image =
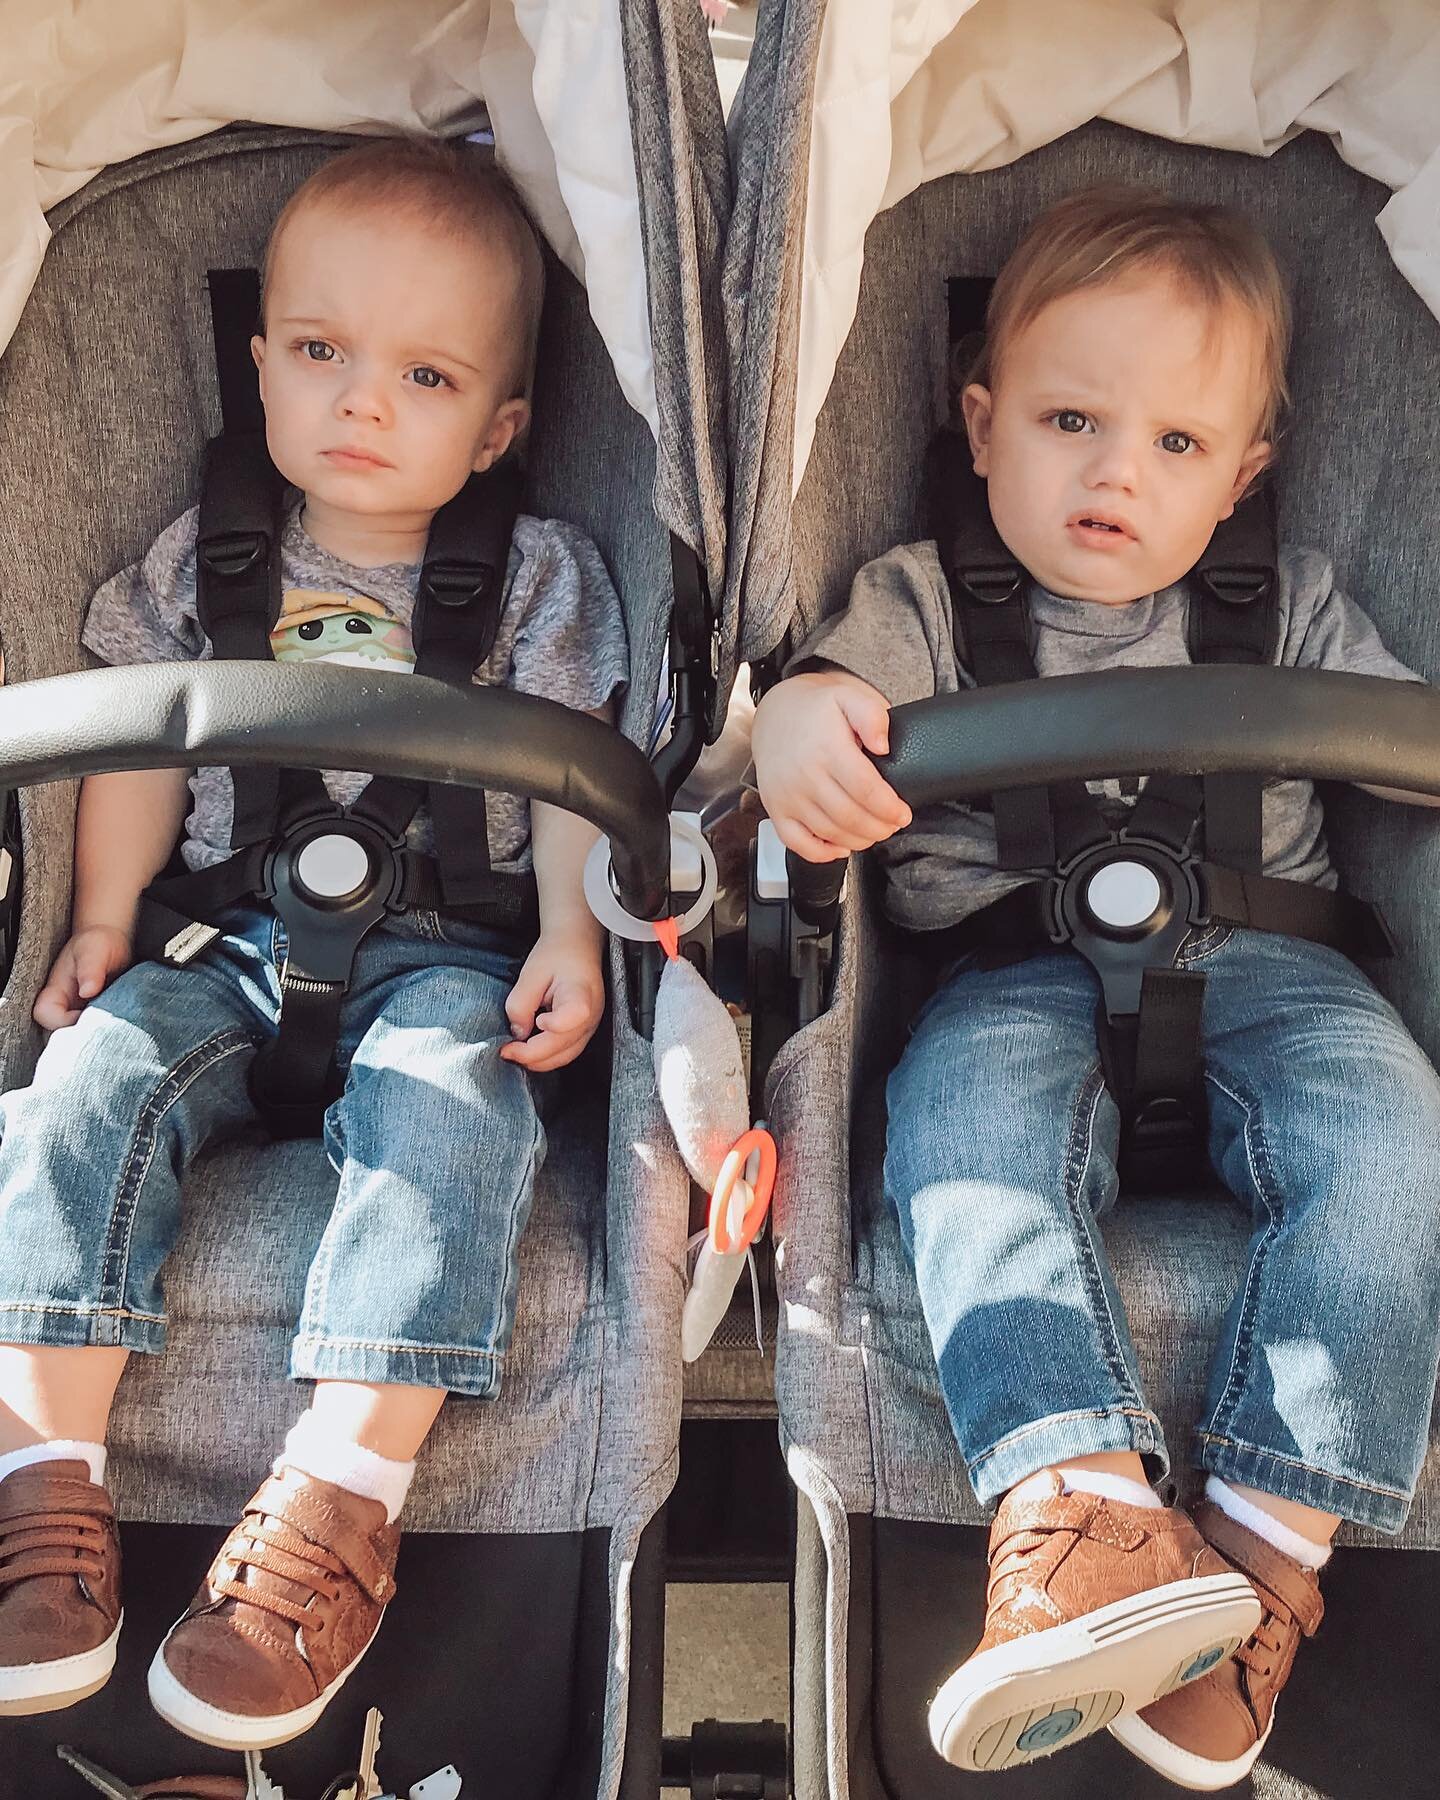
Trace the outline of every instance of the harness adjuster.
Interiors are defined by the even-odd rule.
[[[1016,563],[968,565],[957,570],[957,578],[968,595],[982,605],[1002,605],[1014,599],[1020,592],[1023,581],[1023,572]]]
[[[270,540],[268,534],[261,532],[231,531],[202,539],[197,546],[198,560],[207,572],[225,579],[235,579],[269,558]]]
[[[426,591],[435,603],[446,608],[459,609],[482,602],[490,596],[495,582],[495,569],[488,564],[471,564],[456,562],[437,561],[426,566],[424,576]]]
[[[1215,599],[1229,606],[1245,606],[1263,599],[1270,589],[1273,574],[1268,568],[1258,565],[1233,565],[1200,568],[1199,577],[1205,588]]]

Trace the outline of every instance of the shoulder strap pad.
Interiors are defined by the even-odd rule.
[[[432,523],[418,588],[411,630],[418,672],[460,685],[469,681],[474,669],[488,658],[497,636],[510,548],[520,504],[523,474],[518,462],[506,460],[482,474],[472,474],[460,492],[437,513]]]
[[[1196,663],[1232,662],[1267,663],[1272,660],[1278,633],[1279,593],[1277,525],[1273,495],[1268,486],[1256,490],[1239,502],[1231,516],[1218,524],[1190,579],[1191,599],[1189,627],[1191,658]]]

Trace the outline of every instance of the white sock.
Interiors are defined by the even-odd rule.
[[[1164,1503],[1149,1484],[1123,1475],[1060,1464],[1057,1468],[1068,1491],[1077,1491],[1135,1506],[1162,1510]]]
[[[275,1466],[277,1471],[286,1463],[317,1479],[333,1483],[358,1496],[384,1503],[388,1522],[393,1524],[403,1507],[416,1467],[415,1461],[390,1460],[357,1444],[322,1421],[312,1409],[303,1414],[286,1436],[284,1449]]]
[[[18,1470],[41,1462],[58,1460],[84,1462],[88,1465],[91,1482],[103,1486],[107,1460],[107,1450],[103,1444],[74,1440],[51,1440],[0,1455],[0,1480]]]
[[[1207,1477],[1205,1496],[1230,1518],[1262,1538],[1294,1561],[1311,1570],[1318,1570],[1326,1565],[1332,1554],[1331,1546],[1306,1537],[1270,1514],[1239,1493],[1222,1479],[1212,1474]]]
[[[1081,1492],[1139,1507],[1162,1509],[1164,1504],[1148,1484],[1125,1476],[1057,1463],[1054,1470],[1061,1475],[1066,1492]],[[1043,1494],[1048,1486],[1048,1470],[1040,1470],[1010,1491],[1022,1499]]]

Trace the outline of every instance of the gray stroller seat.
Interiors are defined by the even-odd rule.
[[[313,1733],[272,1755],[272,1773],[292,1793],[316,1792],[354,1757],[366,1706],[387,1710],[387,1764],[421,1773],[452,1759],[489,1793],[536,1798],[654,1792],[659,1759],[659,1542],[644,1535],[674,1480],[679,1419],[678,1308],[687,1185],[655,1098],[649,1050],[631,1025],[624,969],[617,960],[612,1064],[592,1053],[559,1088],[547,1128],[551,1147],[523,1242],[517,1324],[500,1399],[448,1406],[425,1452],[408,1516],[396,1615],[365,1666]],[[54,237],[39,284],[0,366],[0,624],[9,684],[77,669],[81,609],[102,578],[138,554],[191,500],[203,440],[218,422],[204,271],[255,261],[280,202],[343,139],[241,126],[110,169],[52,215]],[[307,1265],[329,1210],[335,1178],[318,1140],[271,1143],[259,1136],[205,1152],[185,1189],[186,1228],[166,1275],[172,1337],[165,1357],[133,1359],[113,1414],[113,1487],[128,1536],[130,1611],[120,1666],[108,1689],[75,1711],[0,1727],[0,1795],[57,1792],[53,1744],[71,1739],[135,1773],[226,1766],[225,1755],[182,1744],[143,1702],[143,1668],[160,1637],[306,1397],[284,1374]],[[623,401],[579,284],[551,259],[524,509],[573,520],[595,538],[625,603],[634,673],[625,728],[645,742],[670,622],[671,543],[652,505],[658,454],[644,423]],[[1,1012],[0,1067],[6,1087],[25,1080],[39,1048],[30,1002],[67,929],[75,795],[71,783],[23,791],[24,886],[18,948]],[[634,1754],[626,1767],[627,1714],[634,1709]],[[632,1646],[632,1613],[639,1607],[646,1629]]]
[[[764,660],[844,603],[854,571],[882,550],[929,535],[919,507],[924,448],[944,413],[946,277],[994,274],[1031,216],[1064,192],[1103,179],[1141,179],[1184,197],[1226,201],[1253,215],[1275,245],[1296,290],[1295,417],[1276,478],[1285,540],[1324,544],[1399,656],[1430,677],[1440,673],[1440,624],[1430,599],[1440,547],[1433,497],[1440,326],[1391,265],[1371,223],[1384,195],[1308,134],[1267,160],[1172,145],[1113,126],[1089,126],[1001,171],[936,178],[876,219],[869,232],[858,313],[820,417],[814,451],[790,510],[784,388],[774,377],[793,355],[794,276],[804,144],[778,176],[763,140],[750,154],[756,185],[775,184],[754,232],[771,272],[766,330],[752,305],[741,401],[765,416],[770,472],[741,464],[735,485],[749,516],[732,521],[738,655]],[[794,1631],[794,1769],[797,1800],[912,1800],[981,1790],[930,1750],[924,1716],[931,1694],[979,1638],[985,1591],[981,1518],[946,1418],[913,1277],[881,1186],[885,1081],[932,969],[888,945],[866,870],[852,866],[827,1009],[784,1044],[769,1073],[766,1108],[782,1148],[775,1207],[781,1271],[777,1384],[782,1442],[799,1495]],[[1341,1557],[1326,1585],[1337,1627],[1306,1651],[1267,1761],[1256,1769],[1253,1792],[1269,1796],[1426,1793],[1440,1740],[1430,1699],[1440,1562],[1406,1553],[1440,1548],[1440,1455],[1430,1457],[1400,1548]],[[1244,1268],[1248,1226],[1241,1209],[1218,1188],[1207,1195],[1123,1201],[1104,1227],[1146,1382],[1178,1462],[1201,1404],[1208,1349]],[[1350,889],[1383,901],[1403,953],[1376,975],[1433,1059],[1440,1047],[1434,902],[1440,821],[1345,791],[1326,806],[1330,844]],[[1153,1794],[1172,1791],[1102,1735],[993,1787],[1022,1795]],[[1405,1606],[1426,1637],[1420,1670],[1368,1682],[1365,1717],[1343,1708]],[[742,564],[767,568],[764,606],[746,605]],[[797,103],[805,82],[799,67],[772,74]],[[1310,1729],[1286,1736],[1285,1719],[1309,1706]],[[746,209],[745,148],[735,217]]]

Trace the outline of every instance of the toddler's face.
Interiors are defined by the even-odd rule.
[[[449,238],[407,215],[331,210],[321,203],[294,216],[277,246],[269,287],[265,336],[251,341],[261,380],[270,453],[283,476],[331,514],[392,520],[432,514],[461,488],[469,474],[495,462],[528,418],[528,405],[513,396],[513,305],[517,276],[508,263],[473,242]]]
[[[1270,446],[1256,436],[1261,397],[1263,337],[1259,322],[1236,304],[1217,314],[1189,297],[1168,277],[1159,275],[1077,291],[1049,304],[1008,343],[992,389],[971,385],[962,398],[977,471],[987,478],[991,511],[999,534],[1019,561],[1052,593],[1121,605],[1174,583],[1196,563],[1214,530],[1268,459]]]

